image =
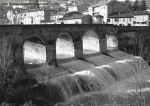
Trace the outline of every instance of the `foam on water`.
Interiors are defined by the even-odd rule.
[[[51,82],[55,84],[55,86],[59,87],[64,93],[61,94],[65,96],[61,96],[66,98],[63,100],[67,100],[75,95],[80,94],[86,92],[101,91],[118,81],[120,81],[130,77],[137,73],[138,73],[139,70],[146,71],[150,69],[149,67],[144,60],[140,57],[133,57],[133,58],[122,60],[121,60],[111,63],[110,64],[97,67],[82,71],[74,73],[75,74],[70,74],[52,79],[48,82],[50,83]]]

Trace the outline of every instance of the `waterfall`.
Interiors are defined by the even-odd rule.
[[[73,73],[75,74],[70,74],[54,78],[54,79],[49,80],[48,85],[54,84],[52,85],[54,86],[49,86],[50,88],[50,90],[55,88],[59,88],[61,91],[61,97],[64,97],[64,99],[62,99],[67,101],[70,98],[76,95],[88,92],[102,91],[111,85],[118,81],[120,81],[130,77],[136,74],[140,71],[147,71],[150,69],[146,62],[140,57],[132,57],[134,58],[124,59],[126,60],[121,60],[111,63],[110,64],[97,67],[82,71],[78,72]],[[56,94],[55,96],[57,96]]]

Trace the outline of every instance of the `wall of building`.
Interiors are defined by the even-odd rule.
[[[89,7],[88,10],[90,15],[93,16],[93,7]]]
[[[120,26],[118,25],[127,26],[131,26],[129,25],[134,26],[134,18],[110,18],[107,20],[111,21],[107,23],[116,25]]]
[[[149,15],[136,15],[134,16],[135,26],[149,26],[149,21],[148,23],[149,19]]]
[[[71,12],[78,11],[78,10],[77,6],[69,6],[68,8],[68,12]]]
[[[82,19],[73,19],[69,20],[61,20],[59,23],[63,22],[65,24],[81,24],[82,23]]]
[[[106,24],[107,23],[108,13],[108,6],[106,5],[102,6],[100,6],[100,14],[99,15],[103,16],[103,20]]]

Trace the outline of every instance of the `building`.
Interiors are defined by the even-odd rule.
[[[66,10],[68,1],[62,1],[64,0],[60,1],[59,0],[59,4],[61,8],[65,8]]]
[[[82,13],[76,12],[70,12],[72,13],[68,13],[63,16],[63,18],[61,18],[58,20],[58,24],[101,24],[103,19],[103,16],[98,16],[93,18],[91,15],[83,15]]]
[[[9,24],[13,24],[13,22],[14,12],[11,10],[9,10],[6,15],[7,15],[7,17],[9,21],[8,25]]]
[[[86,16],[78,12],[70,12],[72,13],[68,13],[63,16],[64,17],[59,19],[59,24],[79,24],[83,23],[82,20],[82,19]]]
[[[23,3],[26,7],[26,9],[35,9],[39,8],[39,0],[24,0]]]
[[[50,20],[50,16],[58,12],[56,11],[58,10],[54,10],[40,9],[33,9],[31,10],[26,10],[15,14],[14,18],[14,22],[12,23],[17,24],[41,24],[41,21],[44,20]]]
[[[149,26],[150,24],[150,12],[146,11],[135,11],[133,12],[128,13],[117,15],[115,15],[109,16],[107,20],[109,24],[119,25],[124,26]]]
[[[82,14],[87,15],[89,14],[89,11],[87,10],[83,10],[85,11],[81,11]]]
[[[107,22],[108,24],[112,24],[120,26],[134,26],[134,16],[133,15],[129,13],[125,13],[125,14],[116,15],[110,16],[108,17]]]
[[[132,13],[134,17],[134,25],[137,26],[150,26],[150,12],[142,11],[136,11]]]
[[[50,16],[50,18],[51,22],[58,23],[58,19],[62,18],[65,13],[64,11],[60,11],[62,12],[57,12],[57,13]]]
[[[87,3],[82,3],[84,4],[72,5],[68,6],[68,12],[74,12],[74,11],[78,12],[82,12],[89,9],[87,8],[92,5]]]
[[[108,16],[109,16],[116,13],[121,13],[126,11],[125,5],[122,3],[118,1],[103,1],[92,5],[89,7],[88,8],[89,14],[92,16],[98,15],[102,15],[104,18],[104,23],[107,23],[107,20]]]

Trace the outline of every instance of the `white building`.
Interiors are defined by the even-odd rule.
[[[112,24],[120,26],[134,26],[134,16],[128,13],[124,13],[126,14],[117,15],[109,16],[107,20],[108,25],[109,24]]]
[[[14,12],[11,10],[10,9],[7,13],[7,17],[9,21],[9,24],[13,24],[13,22]]]
[[[114,13],[125,12],[126,9],[124,4],[120,2],[116,1],[103,1],[92,5],[89,7],[88,8],[89,14],[92,16],[98,15],[102,15],[104,18],[104,22],[107,23],[107,20],[108,16],[114,14]]]
[[[133,13],[134,17],[134,25],[137,26],[150,26],[150,12],[142,11],[144,12],[138,11]]]
[[[50,20],[50,17],[51,15],[56,13],[57,11],[58,10],[53,10],[39,9],[31,9],[33,10],[28,10],[17,13],[16,13],[14,18],[17,18],[13,20],[17,21],[12,23],[16,24],[41,24],[41,21],[44,20]]]
[[[109,24],[119,25],[124,26],[149,26],[150,24],[150,12],[144,11],[135,11],[133,12],[128,13],[117,15],[109,16],[107,21],[108,21]]]

